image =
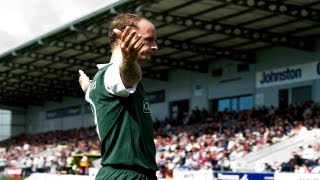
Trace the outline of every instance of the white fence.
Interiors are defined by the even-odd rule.
[[[266,174],[262,173],[230,172],[220,172],[216,173],[216,177],[214,176],[214,172],[210,170],[190,171],[186,171],[174,170],[173,176],[173,180],[320,180],[320,174],[290,173],[270,173]],[[25,180],[94,180],[95,176],[68,175],[46,174],[44,173],[35,173]],[[164,179],[158,179],[161,180],[166,180]]]
[[[275,173],[274,176],[274,180],[320,180],[320,174],[313,174],[297,173]]]
[[[176,180],[212,180],[214,179],[213,175],[213,171],[212,170],[208,170],[190,171],[186,171],[174,170],[173,173],[173,179]]]
[[[26,179],[27,180],[94,180],[95,178],[95,176],[90,176],[74,175],[61,175],[55,174],[39,173],[33,173],[31,176]]]
[[[210,170],[201,171],[186,171],[174,170],[173,179],[174,180],[320,180],[320,174],[302,173],[258,173],[240,172],[214,172]]]

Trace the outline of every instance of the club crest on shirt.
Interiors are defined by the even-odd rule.
[[[143,112],[146,113],[151,113],[149,100],[146,98],[143,100]]]

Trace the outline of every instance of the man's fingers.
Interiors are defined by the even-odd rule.
[[[79,70],[79,72],[80,76],[85,75],[87,75],[81,70]]]
[[[136,51],[139,52],[141,50],[145,43],[144,42],[140,42],[136,48]]]
[[[121,39],[122,35],[122,32],[118,29],[113,29],[113,31],[116,35],[117,38]]]
[[[139,35],[135,36],[133,40],[132,38],[132,41],[130,43],[130,47],[136,49],[136,45],[137,43],[140,44],[138,43],[142,36],[141,35],[140,33]]]
[[[134,37],[136,37],[136,33],[135,30],[132,30],[128,36],[127,36],[123,42],[122,47],[123,48],[127,48],[131,49],[134,48],[130,46],[131,41],[135,39]]]
[[[86,92],[91,82],[89,79],[89,78],[82,70],[78,70],[79,74],[80,74],[79,79],[79,83],[83,91]]]
[[[122,33],[121,36],[121,42],[125,42],[125,41],[127,37],[130,33],[132,29],[132,27],[131,29],[128,25]]]

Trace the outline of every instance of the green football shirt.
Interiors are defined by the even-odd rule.
[[[128,97],[122,97],[114,95],[107,91],[104,80],[105,72],[111,64],[108,64],[97,72],[91,83],[88,91],[86,95],[86,100],[90,103],[93,113],[98,135],[101,141],[101,152],[102,158],[101,162],[102,166],[113,165],[140,166],[152,170],[157,170],[157,166],[155,160],[155,155],[156,151],[153,136],[153,125],[149,107],[149,103],[142,85],[139,82],[134,93],[130,93]],[[109,79],[114,77],[105,77]]]

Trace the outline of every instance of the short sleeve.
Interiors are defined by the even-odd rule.
[[[130,94],[135,92],[137,84],[136,84],[129,88],[125,88],[125,87],[122,81],[120,74],[119,64],[111,64],[106,71],[104,77],[104,81],[105,87],[108,92],[117,96],[126,97],[128,97]]]

